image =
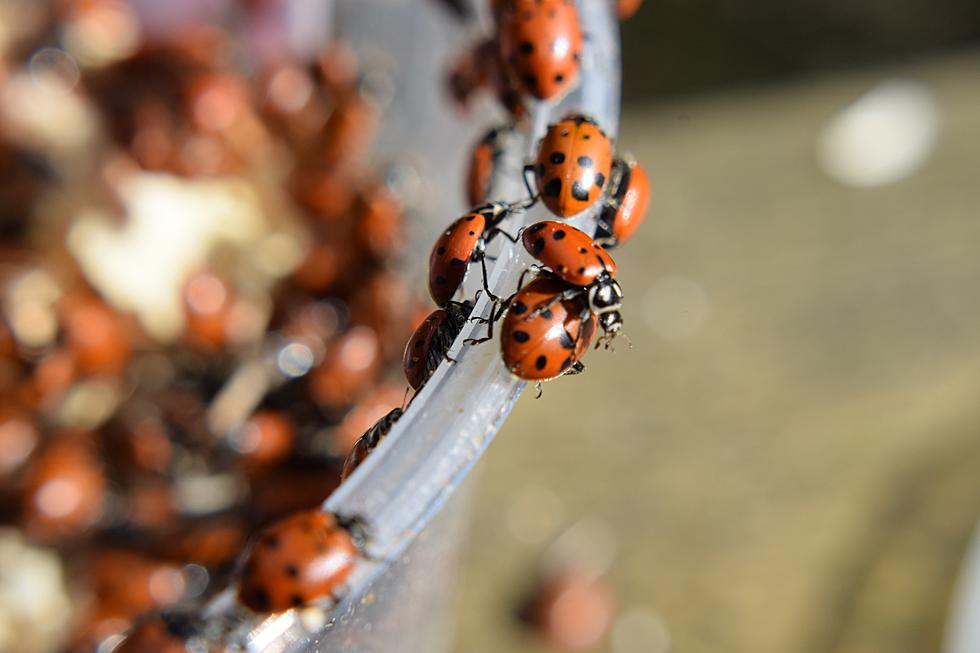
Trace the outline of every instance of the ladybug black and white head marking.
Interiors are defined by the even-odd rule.
[[[616,311],[622,306],[623,298],[623,293],[621,287],[616,279],[608,275],[604,274],[591,285],[589,289],[589,307],[595,314],[600,315]]]

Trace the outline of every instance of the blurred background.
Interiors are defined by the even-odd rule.
[[[609,630],[589,649],[616,653],[701,652],[897,653],[945,650],[957,580],[980,512],[980,379],[976,365],[980,350],[980,189],[980,7],[974,2],[751,2],[650,0],[622,27],[625,77],[621,143],[646,166],[654,187],[647,222],[635,240],[615,253],[627,298],[626,329],[634,347],[590,354],[586,375],[548,384],[540,401],[526,393],[490,450],[474,483],[478,498],[461,587],[459,652],[546,651],[550,647],[513,617],[541,571],[571,539],[580,542],[574,568],[606,568],[606,590],[572,592],[552,619],[568,644],[600,631],[610,602]],[[597,625],[580,633],[563,621],[582,622],[587,613]]]
[[[951,648],[964,563],[980,512],[979,376],[980,330],[980,5],[970,0],[798,1],[649,0],[623,25],[624,103],[619,145],[645,165],[654,189],[646,225],[616,256],[627,299],[627,344],[589,355],[587,374],[546,384],[542,399],[524,396],[468,484],[473,507],[456,602],[455,650],[464,653],[519,651],[888,653],[977,650]],[[109,651],[140,612],[208,596],[229,581],[231,565],[251,531],[295,510],[316,506],[339,482],[340,465],[356,437],[404,398],[400,348],[430,308],[418,282],[431,239],[462,206],[460,157],[488,115],[449,108],[444,78],[399,76],[400,67],[439,71],[482,34],[444,0],[351,0],[332,13],[319,1],[0,0],[0,652]],[[385,20],[384,3],[402,8],[416,1],[444,37],[418,47],[409,40],[418,24]],[[321,47],[330,33],[357,40],[360,25],[381,47]]]

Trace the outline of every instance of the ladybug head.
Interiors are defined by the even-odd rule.
[[[589,306],[592,311],[599,316],[617,311],[622,305],[623,297],[623,293],[618,281],[607,274],[603,274],[599,278],[591,287],[589,291]]]
[[[603,332],[603,338],[608,342],[618,335],[622,329],[623,324],[621,315],[617,310],[599,314],[598,323]]]

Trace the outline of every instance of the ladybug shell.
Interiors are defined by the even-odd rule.
[[[610,173],[612,158],[612,146],[608,138],[595,122],[581,115],[572,115],[551,126],[540,143],[534,170],[537,189],[546,207],[553,213],[561,217],[572,216],[590,207],[600,196]]]
[[[510,0],[500,14],[500,45],[502,58],[508,68],[514,81],[522,91],[541,100],[549,100],[560,96],[567,92],[578,77],[582,45],[582,33],[575,4],[569,0]]]
[[[567,284],[551,276],[535,279],[517,293],[503,321],[501,332],[501,345],[503,361],[509,370],[519,378],[531,381],[542,381],[560,376],[584,355],[595,334],[596,328],[596,316],[588,311],[584,292],[572,298],[552,302],[556,296],[569,288]],[[535,316],[535,309],[548,304],[548,309]]]
[[[432,313],[421,323],[407,343],[403,357],[403,367],[406,378],[412,388],[417,390],[422,386],[429,376],[426,363],[432,343],[440,328],[448,318],[447,312],[443,309],[438,309]]]
[[[466,185],[469,204],[475,206],[483,204],[487,201],[494,170],[501,155],[500,132],[496,129],[491,129],[475,147],[470,159]]]
[[[616,164],[622,167],[621,181],[611,208],[614,212],[611,218],[604,215],[604,219],[610,227],[615,245],[621,245],[630,239],[645,219],[650,197],[650,191],[649,180],[642,166],[635,162],[627,162],[621,161]]]
[[[622,21],[631,18],[637,11],[642,4],[644,0],[618,0],[617,5],[617,17]]]
[[[469,263],[487,226],[487,218],[479,212],[471,212],[453,222],[437,240],[430,255],[428,283],[430,294],[437,305],[444,307],[452,298],[464,281]]]
[[[347,579],[359,554],[350,533],[340,526],[332,515],[319,510],[310,510],[297,513],[279,521],[260,533],[246,561],[239,591],[239,598],[245,606],[257,612],[280,612],[327,597]]]
[[[187,653],[191,650],[181,638],[171,632],[167,626],[159,616],[153,616],[137,624],[117,647],[113,648],[114,653]],[[225,651],[224,647],[219,646],[215,651]]]
[[[544,265],[550,268],[559,277],[571,284],[578,286],[587,286],[604,272],[614,277],[616,270],[616,265],[612,258],[603,248],[584,232],[565,224],[555,221],[542,221],[527,228],[522,235],[522,242],[527,251]]]

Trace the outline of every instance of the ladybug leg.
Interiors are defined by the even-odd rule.
[[[494,303],[499,303],[500,298],[489,289],[488,278],[488,274],[486,264],[486,257],[481,255],[480,260],[482,275],[483,289]]]
[[[562,376],[569,376],[576,375],[580,374],[585,371],[585,367],[583,363],[579,361],[575,361],[566,371],[562,373]]]
[[[533,173],[534,169],[534,165],[526,165],[523,170],[522,176],[526,188],[528,192],[528,200],[523,203],[516,203],[514,207],[526,210],[535,205],[539,199],[533,190],[530,182],[528,176],[529,173]]]
[[[543,393],[543,387],[542,382],[538,381],[535,385],[536,391],[535,399],[540,399]]]
[[[490,232],[487,238],[487,242],[490,242],[497,234],[502,235],[506,238],[511,242],[516,244],[519,241],[520,233],[516,236],[513,236],[503,229],[499,227],[494,227]]]
[[[491,310],[489,318],[475,318],[484,320],[487,325],[487,335],[482,338],[469,338],[463,341],[465,344],[474,345],[478,345],[493,339],[493,327],[494,323],[500,320],[513,300],[517,293],[515,293],[508,298],[501,300],[498,298]]]

